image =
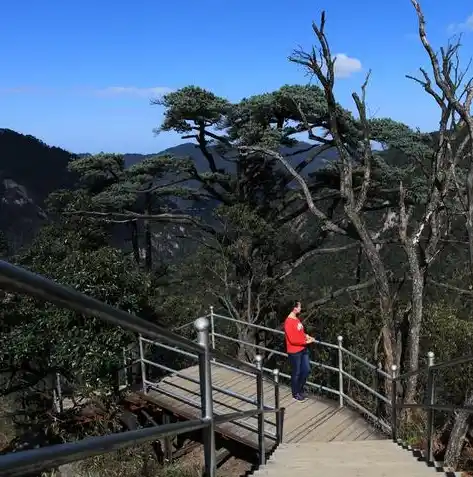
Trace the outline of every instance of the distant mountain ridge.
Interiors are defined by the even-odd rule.
[[[75,156],[69,152],[57,147],[51,147],[33,136],[21,134],[10,129],[0,128],[0,228],[5,235],[10,245],[15,249],[31,239],[40,225],[47,217],[43,209],[44,201],[52,190],[71,187],[75,181],[75,176],[67,171],[68,162]]]
[[[0,129],[0,227],[15,250],[33,237],[39,226],[47,220],[47,216],[43,208],[45,200],[51,192],[61,188],[71,188],[76,181],[76,177],[68,171],[68,163],[75,158],[90,155],[86,153],[75,154],[58,147],[51,147],[33,136],[19,133],[9,129]],[[125,165],[128,167],[150,157],[167,154],[178,157],[192,157],[198,172],[209,170],[207,160],[197,145],[193,143],[184,143],[153,154],[124,153]],[[281,149],[283,153],[291,152],[291,162],[295,165],[305,158],[309,144],[302,142],[293,147]],[[335,151],[329,150],[324,152],[304,170],[304,174],[308,174],[322,167],[326,161],[330,161],[337,157]],[[235,171],[235,164],[216,155],[217,166],[231,172]],[[180,208],[187,206],[180,200],[175,202],[175,207]]]
[[[167,154],[177,157],[191,157],[198,172],[203,172],[209,169],[207,160],[197,144],[187,142],[163,150],[152,154],[124,153],[123,156],[125,162],[125,166],[129,167],[151,157],[161,156]],[[290,162],[295,166],[306,157],[308,148],[313,145],[301,141],[293,147],[282,147],[280,152],[284,155],[290,153]],[[338,157],[336,150],[333,148],[322,152],[304,169],[304,175],[308,175],[324,166],[326,162],[330,162]],[[213,151],[216,159],[217,167],[224,169],[230,173],[235,171],[234,163],[224,159]],[[79,153],[78,157],[90,156],[90,153]]]
[[[194,161],[197,171],[202,172],[208,169],[208,162],[204,155],[197,145],[193,143],[185,143],[166,149],[155,154],[124,153],[124,160],[127,167],[139,162],[147,158],[167,154],[177,157],[191,157]],[[300,142],[292,148],[286,147],[281,148],[281,154],[287,154],[291,152],[290,161],[293,165],[297,164],[307,156],[307,149],[312,145],[305,142]],[[324,151],[304,170],[304,174],[309,174],[323,166],[327,162],[333,161],[337,156],[336,149],[329,149]],[[234,173],[235,168],[233,163],[220,158],[220,162],[217,158],[217,166]]]

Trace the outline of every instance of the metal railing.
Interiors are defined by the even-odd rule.
[[[202,429],[204,441],[204,471],[207,476],[214,477],[216,472],[215,425],[257,416],[257,425],[259,462],[264,465],[266,458],[265,437],[273,437],[277,446],[282,440],[284,409],[280,407],[279,390],[279,378],[291,379],[289,375],[264,366],[262,356],[258,353],[254,364],[240,361],[225,354],[216,349],[216,338],[256,348],[257,352],[286,358],[287,354],[260,344],[251,343],[217,332],[216,321],[223,320],[280,336],[284,335],[283,331],[238,320],[214,313],[212,308],[208,316],[197,319],[194,323],[198,336],[197,343],[176,333],[99,301],[48,279],[0,260],[0,288],[33,296],[88,316],[92,316],[139,334],[141,371],[144,390],[155,387],[159,388],[159,384],[147,379],[146,367],[158,364],[147,359],[144,352],[144,343],[158,346],[198,360],[201,418],[190,421],[164,425],[98,437],[88,438],[80,441],[7,454],[0,457],[0,476],[5,477],[18,477],[28,473],[37,472],[165,437]],[[428,421],[426,432],[427,450],[427,462],[433,462],[433,420],[435,411],[453,412],[458,410],[473,413],[473,406],[448,406],[435,403],[435,388],[434,371],[473,361],[473,355],[434,365],[433,353],[429,353],[428,366],[397,376],[397,368],[393,366],[391,375],[345,348],[342,336],[337,336],[337,344],[315,341],[318,346],[336,351],[338,360],[337,367],[311,360],[311,364],[338,376],[338,388],[326,386],[309,381],[308,386],[337,396],[340,407],[350,404],[375,421],[396,441],[399,427],[398,410],[406,408],[426,409]],[[211,366],[224,366],[255,377],[256,400],[212,384]],[[374,374],[391,383],[392,394],[390,399],[356,378],[344,369],[344,356],[355,360]],[[419,404],[399,402],[397,391],[400,381],[421,373],[427,374],[426,402]],[[345,384],[347,380],[357,384],[386,405],[391,415],[390,423],[371,412],[345,392]],[[218,415],[213,410],[213,394],[215,390],[255,405],[254,409]],[[265,406],[263,382],[268,379],[274,384],[275,403],[273,407]],[[266,416],[267,412],[276,413],[275,433],[265,432]],[[176,370],[161,364],[161,370],[172,373],[180,373]]]
[[[121,326],[142,336],[141,343],[145,336],[149,339],[163,341],[185,352],[197,356],[199,364],[199,381],[201,400],[201,419],[153,427],[98,437],[89,438],[79,441],[12,453],[0,456],[0,476],[5,477],[16,477],[57,467],[61,465],[173,435],[202,430],[204,443],[204,472],[206,476],[216,477],[215,426],[225,422],[231,422],[257,416],[258,449],[260,466],[265,463],[267,451],[265,447],[265,413],[273,411],[276,415],[276,444],[281,442],[284,410],[279,407],[279,395],[278,372],[274,373],[275,394],[277,398],[274,408],[265,407],[263,391],[264,369],[261,356],[256,356],[256,365],[239,361],[211,348],[209,337],[209,321],[205,316],[194,321],[199,339],[194,342],[153,323],[115,308],[70,288],[4,261],[0,261],[0,289],[26,294],[91,317],[96,317],[114,325]],[[218,415],[213,412],[213,392],[211,367],[214,360],[254,375],[257,394],[255,409]],[[149,385],[144,375],[144,386]]]
[[[434,429],[434,417],[436,411],[444,411],[453,413],[456,411],[461,411],[469,414],[473,414],[473,406],[467,405],[450,405],[436,404],[435,372],[444,369],[473,362],[473,355],[461,357],[436,364],[434,362],[434,353],[430,351],[427,355],[427,366],[416,369],[397,376],[397,366],[392,366],[393,378],[392,393],[393,411],[391,415],[392,436],[393,442],[398,442],[398,431],[400,423],[399,415],[398,411],[405,409],[419,409],[427,411],[427,423],[424,438],[427,446],[425,459],[428,465],[434,463],[433,445],[435,436]],[[427,383],[423,403],[412,403],[400,402],[398,395],[399,386],[402,381],[416,375],[427,375]]]
[[[391,381],[393,376],[347,349],[343,345],[343,338],[340,334],[337,338],[337,344],[316,340],[315,344],[319,347],[336,351],[337,355],[337,365],[333,366],[322,362],[310,359],[310,363],[313,367],[321,369],[338,376],[338,388],[308,380],[306,384],[309,388],[318,391],[323,391],[338,399],[339,407],[344,407],[345,403],[353,407],[369,418],[387,434],[392,434],[391,422],[376,414],[354,399],[345,391],[347,381],[353,382],[369,393],[375,400],[383,402],[389,410],[391,406],[391,398],[384,395],[363,382],[344,369],[344,359],[348,357],[354,360],[367,369],[374,375],[376,383],[379,378]],[[212,306],[208,317],[210,321],[210,339],[212,347],[216,349],[216,340],[218,339],[253,348],[259,353],[266,353],[268,361],[271,357],[276,356],[287,361],[287,354],[280,349],[270,348],[262,344],[249,342],[218,332],[217,322],[223,321],[260,331],[269,333],[270,335],[284,337],[284,331],[252,323],[215,313]],[[279,371],[279,377],[290,381],[290,374]],[[272,372],[270,368],[263,366],[263,371]],[[181,330],[190,324],[180,326]]]
[[[139,344],[141,371],[141,380],[145,394],[151,389],[170,397],[193,408],[200,408],[202,403],[175,390],[163,389],[161,380],[150,380],[148,370],[155,368],[170,374],[190,383],[199,384],[199,379],[188,375],[176,369],[155,360],[148,359],[144,348],[144,344],[174,352],[191,360],[198,360],[198,355],[139,336]],[[256,398],[250,397],[222,386],[212,385],[212,390],[224,395],[235,399],[238,405],[219,402],[214,395],[214,403],[221,404],[225,407],[235,410],[241,409],[241,405],[249,404],[258,407],[258,392]],[[273,369],[271,378],[265,374],[264,379],[272,384],[274,391],[274,406],[270,406],[263,403],[265,411],[275,413],[280,406],[279,399],[279,369]],[[261,355],[256,355],[256,366],[251,365],[251,371],[225,364],[214,357],[212,359],[212,367],[230,368],[239,374],[254,376],[262,362]],[[275,428],[271,431],[264,430],[265,437],[279,444],[281,433],[280,422],[277,418],[274,422],[265,419],[264,423]],[[251,431],[258,432],[258,427],[248,422],[243,423],[233,422],[236,426]],[[172,387],[186,391],[180,384],[167,380],[164,382],[168,388]],[[208,319],[202,316],[201,320]]]
[[[397,366],[392,366],[390,374],[357,355],[343,346],[343,337],[338,335],[336,344],[316,340],[316,344],[321,347],[337,351],[338,366],[333,366],[310,359],[311,365],[338,375],[338,389],[308,381],[307,385],[312,388],[327,392],[338,398],[339,406],[343,407],[346,402],[377,423],[381,429],[390,435],[394,442],[400,442],[398,435],[400,420],[398,411],[405,409],[420,409],[427,412],[427,422],[425,433],[423,437],[427,445],[425,460],[427,464],[434,463],[433,447],[434,439],[434,417],[435,411],[444,411],[448,412],[463,411],[469,414],[473,414],[473,406],[463,405],[445,405],[436,403],[435,378],[435,371],[473,362],[473,355],[461,357],[440,363],[434,365],[434,352],[427,352],[427,366],[399,375]],[[263,345],[249,342],[217,332],[217,322],[221,320],[283,337],[284,331],[251,323],[215,313],[211,306],[209,317],[210,321],[210,337],[213,348],[217,338],[255,348],[260,353],[264,352],[287,359],[287,353],[267,347]],[[391,390],[390,398],[378,392],[349,373],[344,368],[344,356],[350,357],[374,373],[375,377],[380,377],[386,380]],[[375,415],[346,393],[344,384],[345,380],[349,380],[357,384],[369,393],[376,399],[386,404],[388,422],[381,417]],[[425,374],[428,378],[422,403],[412,403],[400,402],[399,396],[400,382],[412,376]],[[279,371],[280,378],[290,379],[290,375]]]

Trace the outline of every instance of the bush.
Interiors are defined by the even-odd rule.
[[[158,464],[152,453],[151,449],[149,445],[133,447],[112,453],[94,457],[74,464],[69,464],[61,467],[59,472],[55,471],[42,474],[42,477],[201,477],[201,472],[200,466],[194,461],[191,463],[179,463],[163,466]]]

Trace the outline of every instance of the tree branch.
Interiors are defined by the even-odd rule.
[[[359,246],[359,242],[353,242],[355,243],[344,245],[345,246],[322,248],[317,248],[310,250],[306,252],[293,263],[291,265],[289,269],[277,278],[279,281],[284,279],[295,271],[299,267],[304,263],[310,258],[317,255],[334,254],[350,250]]]
[[[347,236],[347,231],[333,222],[329,217],[318,208],[316,206],[314,202],[308,186],[306,182],[302,177],[281,154],[272,150],[261,147],[253,146],[240,146],[239,149],[248,153],[257,153],[264,154],[270,157],[272,157],[280,161],[299,183],[302,189],[310,211],[324,223],[323,228],[330,231]]]
[[[330,293],[324,297],[314,301],[307,305],[307,308],[316,307],[321,306],[338,297],[346,293],[363,290],[372,286],[375,285],[376,282],[374,278],[361,283],[342,288]],[[313,315],[311,314],[309,317]]]
[[[159,222],[177,222],[198,224],[198,221],[194,217],[187,215],[171,214],[167,213],[159,214],[143,214],[130,211],[122,212],[104,212],[80,210],[76,210],[72,211],[64,211],[62,215],[70,216],[75,215],[79,215],[87,217],[110,219],[116,218],[119,220],[124,220],[128,221],[135,220],[151,220]]]
[[[451,285],[439,282],[430,278],[426,278],[426,282],[435,286],[446,290],[453,291],[459,294],[469,296],[473,298],[473,291],[471,290],[467,290]]]

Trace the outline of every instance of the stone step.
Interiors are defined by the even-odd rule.
[[[319,475],[329,477],[429,477],[448,475],[435,468],[427,466],[425,462],[419,460],[410,452],[390,440],[370,440],[372,441],[332,442],[310,442],[281,444],[266,464],[253,473],[254,477],[288,477],[295,473],[303,473],[307,475]]]

